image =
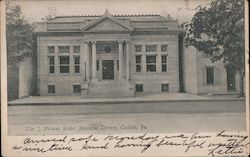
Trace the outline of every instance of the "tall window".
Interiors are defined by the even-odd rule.
[[[148,72],[156,72],[156,55],[151,55],[153,56],[146,56],[147,71]]]
[[[206,84],[209,85],[213,85],[214,83],[214,67],[207,67],[206,70]]]
[[[136,72],[141,72],[141,63],[142,65],[141,59],[141,55],[137,55],[136,58]]]
[[[47,86],[48,90],[48,93],[52,94],[55,93],[55,85],[49,85]]]
[[[142,45],[135,45],[135,52],[141,52],[142,50]]]
[[[74,56],[74,73],[80,73],[80,56]]]
[[[60,73],[69,73],[69,56],[61,56],[59,57],[60,63]]]
[[[53,54],[55,51],[55,50],[54,46],[48,46],[48,52],[49,54]]]
[[[99,71],[99,60],[96,60],[96,70]]]
[[[161,57],[162,71],[163,72],[167,72],[167,55],[162,55]]]
[[[54,58],[55,60],[54,56],[48,56],[49,68],[49,73],[54,73],[55,71],[55,65]]]
[[[157,45],[146,45],[146,52],[156,52],[157,50]]]
[[[69,48],[70,50],[69,46],[58,46],[59,53],[69,53]]]
[[[117,60],[117,71],[119,71],[119,60]]]
[[[80,53],[80,46],[73,46],[73,53]]]
[[[168,45],[167,44],[165,45],[161,45],[161,52],[167,52]]]

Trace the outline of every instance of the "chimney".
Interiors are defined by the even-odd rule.
[[[50,19],[52,19],[56,17],[57,13],[55,12],[57,12],[56,8],[52,7],[48,7],[49,15],[45,18]]]

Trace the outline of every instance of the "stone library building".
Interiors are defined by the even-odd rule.
[[[83,97],[128,97],[143,93],[150,94],[165,92],[173,93],[184,92],[194,94],[207,94],[209,93],[220,94],[237,91],[239,87],[238,82],[239,77],[234,71],[226,70],[221,62],[212,63],[210,55],[199,52],[194,48],[185,48],[183,42],[182,30],[177,21],[169,16],[165,17],[158,15],[111,15],[107,9],[103,15],[75,16],[58,16],[46,20],[46,21],[37,23],[36,33],[37,37],[37,64],[36,69],[37,91],[39,96],[81,95]]]

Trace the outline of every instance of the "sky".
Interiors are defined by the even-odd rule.
[[[159,14],[163,16],[170,14],[172,18],[177,19],[180,15],[179,12],[185,8],[185,0],[90,0],[32,0],[18,0],[21,7],[23,13],[26,18],[32,21],[36,22],[41,21],[49,14],[49,10],[56,10],[56,15],[100,15],[104,14],[105,10],[108,9],[111,14]],[[199,4],[204,5],[209,4],[212,0],[189,0],[189,8],[191,13],[193,13],[192,9],[196,8]],[[187,16],[187,14],[183,14],[182,16]]]

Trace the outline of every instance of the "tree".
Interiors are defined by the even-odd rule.
[[[22,14],[21,9],[16,0],[9,0],[7,1],[6,2],[6,31],[7,49],[7,53],[8,75],[8,96],[9,100],[15,99],[18,98],[19,82],[19,62],[24,60],[27,57],[32,57],[35,53],[35,38],[34,34],[33,36],[34,24],[25,19],[23,15]]]
[[[199,6],[197,11],[189,24],[185,25],[185,47],[193,46],[202,52],[206,53],[213,54],[212,61],[213,62],[217,61],[222,59],[226,69],[229,68],[234,69],[239,72],[240,76],[240,90],[239,95],[243,97],[244,91],[244,79],[245,73],[244,62],[245,58],[244,53],[244,41],[244,0],[214,0],[208,7],[204,6]]]
[[[22,60],[26,57],[31,56],[35,52],[34,50],[35,44],[34,35],[33,37],[34,24],[25,19],[22,15],[20,6],[14,1],[9,0],[11,1],[6,1],[6,28],[7,48],[7,53],[8,61],[11,61],[11,64],[16,63],[17,63]]]

